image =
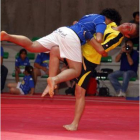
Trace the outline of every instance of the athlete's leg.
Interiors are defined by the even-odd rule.
[[[72,131],[77,130],[80,119],[84,110],[85,104],[85,97],[86,89],[88,85],[90,78],[94,73],[94,70],[97,65],[93,63],[90,62],[84,58],[83,61],[82,70],[81,74],[78,78],[78,84],[76,84],[75,93],[76,100],[75,109],[75,114],[73,122],[69,125],[64,125],[63,127],[67,129],[68,130]]]
[[[59,61],[63,59],[61,57],[60,59],[60,54],[59,47],[58,46],[55,46],[51,49],[50,53],[49,68],[49,77],[53,77],[57,75],[59,70]],[[49,90],[49,86],[48,84],[42,95],[43,98],[47,93],[48,95]]]
[[[1,34],[1,41],[9,41],[16,44],[21,46],[27,50],[31,52],[39,52],[37,53],[42,52],[50,51],[48,49],[44,47],[38,42],[37,41],[33,42],[28,38],[24,36],[18,35],[13,35],[9,34],[4,31],[2,31]]]
[[[64,125],[63,127],[68,130],[73,131],[77,130],[79,122],[84,110],[85,106],[85,94],[86,90],[78,85],[79,84],[76,84],[75,93],[76,100],[75,107],[75,114],[74,119],[72,123],[68,125]]]
[[[16,88],[17,87],[17,83],[8,83],[7,86],[9,88],[13,88],[11,87]]]
[[[66,81],[73,79],[79,76],[81,72],[81,69],[82,63],[69,60],[68,58],[67,60],[68,64],[69,68],[70,69],[68,69],[64,71],[63,71],[57,75],[53,77],[49,77],[47,80],[49,87],[50,87],[49,92],[50,96],[52,97],[54,94],[54,88],[56,84]],[[51,69],[50,70],[51,72]]]
[[[50,88],[49,87],[49,92],[50,96],[53,96],[54,92],[54,87],[59,83],[73,79],[79,76],[81,72],[82,64],[82,63],[69,60],[70,59],[66,59],[69,67],[69,69],[63,71],[57,75],[59,64],[59,59],[61,59],[60,57],[60,53],[58,53],[58,48],[55,48],[55,51],[53,50],[54,46],[51,50],[50,56],[49,69],[49,78],[47,79],[48,85]],[[43,96],[45,96],[46,95],[48,91],[48,86],[44,91],[42,95]],[[55,68],[54,66],[55,64]]]
[[[20,94],[20,90],[16,88],[15,89],[14,87],[10,89],[10,92],[13,94]]]
[[[67,81],[65,82],[68,87],[71,88],[74,86],[71,84],[71,81]],[[69,68],[64,64],[63,65],[62,69],[61,67],[61,72]]]

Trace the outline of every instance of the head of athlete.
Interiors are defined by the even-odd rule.
[[[117,30],[121,32],[125,37],[130,38],[134,38],[139,36],[139,25],[135,23],[125,23],[121,24],[121,25],[117,27]]]
[[[122,18],[120,14],[117,10],[110,8],[106,8],[108,9],[105,9],[99,14],[105,16],[106,19],[105,20],[106,24],[110,24],[108,23],[114,22],[118,25],[120,25],[121,19],[122,21]]]

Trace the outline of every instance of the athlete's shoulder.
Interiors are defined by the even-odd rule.
[[[97,14],[88,14],[84,16],[80,19],[85,19],[92,18],[95,19],[93,18],[103,17],[104,17],[104,16]]]
[[[21,61],[21,57],[19,55],[16,59],[16,61]]]
[[[113,27],[117,27],[117,26],[115,22],[110,22],[112,23],[108,24],[104,33],[104,35],[109,34],[107,33],[112,34],[117,34],[117,36],[120,32],[121,31],[114,30]]]

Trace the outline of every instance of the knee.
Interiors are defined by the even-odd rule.
[[[38,42],[36,41],[31,42],[33,41],[29,42],[31,43],[29,47],[28,45],[28,48],[25,48],[30,52],[36,52],[35,49],[37,48],[38,44]]]
[[[14,88],[10,88],[10,92],[13,93],[15,92],[15,89]]]
[[[123,76],[126,77],[128,77],[130,74],[130,72],[124,72]]]
[[[11,83],[10,83],[6,85],[8,86],[6,87],[11,88]]]
[[[53,46],[50,52],[50,55],[57,56],[59,55],[59,47],[58,46],[54,46],[54,48]]]
[[[113,78],[112,74],[109,74],[108,77],[109,81],[110,80]]]
[[[123,79],[128,79],[132,76],[129,75],[132,75],[128,72],[124,72],[123,77]]]
[[[75,98],[77,99],[81,99],[83,97],[82,94],[83,93],[75,92]]]
[[[109,74],[108,77],[109,81],[111,77],[111,74]]]
[[[81,86],[80,88],[77,84],[75,90],[75,95],[76,99],[80,99],[85,97],[85,91]]]

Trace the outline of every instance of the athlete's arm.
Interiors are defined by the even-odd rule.
[[[98,53],[105,57],[106,55],[107,57],[107,54],[104,49],[100,43],[104,42],[103,41],[103,35],[106,28],[106,23],[105,25],[104,19],[100,18],[96,18],[98,19],[94,20],[94,23],[96,27],[96,40],[93,36],[92,34],[92,38],[90,34],[88,35],[90,40],[89,43]],[[85,33],[85,37],[86,35],[88,33]]]
[[[77,23],[79,21],[73,21],[73,25]]]
[[[94,37],[89,41],[89,44],[100,54],[105,57],[108,55],[106,51],[105,53],[105,51],[101,44],[98,43]]]
[[[96,39],[98,43],[102,43],[103,41],[103,34],[101,33],[96,33]]]
[[[105,19],[101,16],[100,18],[100,16],[94,20],[94,24],[96,28],[96,38],[97,42],[102,43],[103,42],[103,38],[105,30],[107,26],[105,23]]]
[[[33,95],[35,90],[34,88],[31,88],[29,95]],[[28,94],[27,93],[27,95],[28,95]]]
[[[121,41],[122,43],[123,38],[124,38],[122,34],[120,32],[117,36],[115,33],[110,33],[110,35],[108,35],[106,39],[102,44],[102,46],[106,52],[108,52],[120,45]]]
[[[123,45],[120,52],[119,53],[115,58],[115,62],[120,62],[121,58],[123,52],[125,52],[125,45]]]

